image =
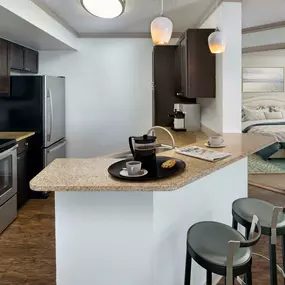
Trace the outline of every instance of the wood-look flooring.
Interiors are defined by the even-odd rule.
[[[20,210],[18,218],[0,237],[0,285],[56,285],[55,246],[54,204],[53,196],[46,200],[31,200]],[[267,261],[259,257],[254,257],[253,264],[253,284],[264,285],[270,284],[269,279],[269,265]],[[249,186],[249,196],[265,200],[278,205],[285,206],[285,196],[254,187]],[[254,251],[268,256],[268,240],[265,236],[254,249]],[[280,240],[278,240],[278,262],[282,265],[281,258]],[[282,278],[279,273],[278,280],[278,284],[284,284]],[[223,284],[222,280],[219,284]]]
[[[31,200],[18,212],[18,217],[14,222],[0,237],[0,285],[56,285],[55,277],[56,273],[55,258],[55,230],[54,207],[54,199],[52,197],[46,200]]]

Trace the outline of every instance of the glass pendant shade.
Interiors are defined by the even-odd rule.
[[[209,35],[208,42],[211,53],[215,54],[222,53],[225,51],[226,47],[226,40],[223,33],[219,30],[217,29],[216,31]]]
[[[156,45],[163,45],[168,44],[171,38],[173,29],[173,25],[172,21],[168,18],[163,16],[161,16],[154,19],[151,24],[151,34],[153,42]]]
[[[125,6],[125,0],[81,0],[82,5],[86,11],[95,16],[102,18],[115,18],[119,16],[124,12]]]

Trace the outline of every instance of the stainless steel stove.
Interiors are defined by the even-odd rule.
[[[16,140],[0,139],[0,233],[2,233],[13,221],[17,216],[17,144]]]

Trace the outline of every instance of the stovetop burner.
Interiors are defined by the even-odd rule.
[[[17,144],[17,141],[14,139],[0,139],[0,153],[8,149]]]

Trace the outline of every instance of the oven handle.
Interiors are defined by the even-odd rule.
[[[5,158],[12,154],[13,151],[17,149],[18,145],[16,145],[11,148],[1,153],[0,154],[0,160]]]

